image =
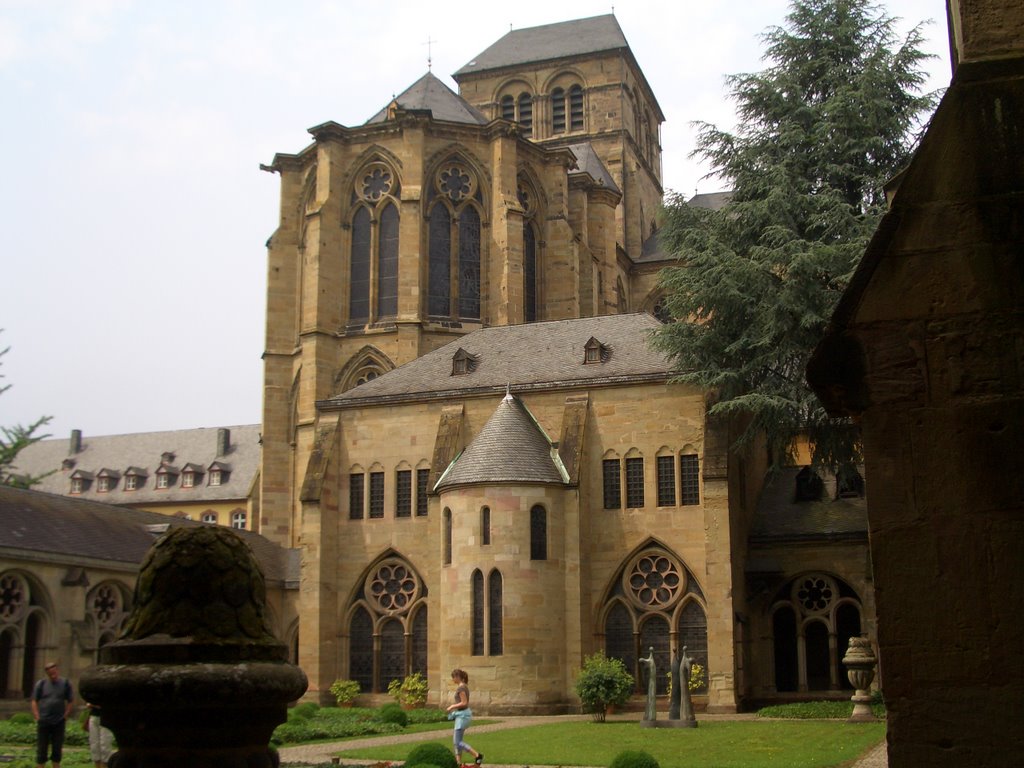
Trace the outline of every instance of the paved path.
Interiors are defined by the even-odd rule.
[[[332,765],[331,757],[342,750],[409,742],[426,741],[438,738],[438,730],[419,733],[381,736],[341,742],[315,744],[280,748],[279,752],[283,768],[293,764]],[[476,734],[559,721],[570,721],[589,720],[591,715],[575,715],[549,716],[509,716],[487,725],[474,725],[471,732]],[[886,746],[884,740],[859,759],[851,768],[888,768]],[[753,714],[721,715],[702,715],[697,716],[699,721],[726,720],[752,720],[758,718]],[[636,714],[608,716],[610,721],[638,719]],[[368,761],[341,759],[340,765],[352,764],[365,765]],[[501,766],[488,763],[486,768],[525,768],[522,766]],[[531,768],[545,768],[535,765]]]

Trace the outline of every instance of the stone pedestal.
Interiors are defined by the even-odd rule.
[[[111,768],[227,768],[276,768],[279,758],[268,746],[273,729],[287,718],[287,704],[303,695],[308,684],[302,671],[287,662],[287,649],[270,634],[264,622],[265,592],[263,577],[250,550],[240,538],[227,528],[177,528],[159,539],[144,560],[136,588],[134,609],[119,640],[101,649],[100,664],[87,669],[79,682],[83,698],[102,706],[102,724],[114,731],[120,748],[110,761]]]
[[[870,706],[871,702],[870,687],[874,677],[874,670],[876,659],[870,640],[864,637],[851,637],[849,643],[849,648],[842,661],[847,668],[848,678],[855,689],[855,693],[851,698],[854,704],[853,712],[847,722],[867,722],[876,720]]]

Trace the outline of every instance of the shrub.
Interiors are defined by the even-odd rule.
[[[19,724],[23,725],[27,724],[31,725],[35,722],[31,714],[25,712],[13,713],[8,719],[8,722],[15,724]]]
[[[306,702],[297,705],[288,711],[288,717],[289,721],[296,720],[307,720],[311,718],[317,713],[320,708],[315,702]]]
[[[441,744],[428,742],[420,744],[413,748],[406,758],[405,763],[410,766],[419,765],[428,765],[440,768],[459,768],[455,757],[449,749]]]
[[[383,722],[397,724],[403,727],[407,726],[409,722],[409,717],[399,704],[395,703],[391,703],[381,706],[376,717]]]
[[[419,707],[426,702],[429,687],[426,679],[420,672],[415,672],[401,680],[392,680],[388,687],[388,693],[394,697],[400,704],[413,707]]]
[[[361,693],[361,686],[357,681],[344,679],[338,679],[333,682],[329,689],[330,693],[335,696],[338,705],[343,704],[350,703]]]
[[[660,768],[659,764],[654,757],[644,751],[636,750],[628,750],[618,753],[610,764],[610,768]]]
[[[577,677],[574,690],[581,700],[585,711],[593,714],[596,721],[603,721],[607,705],[622,705],[627,701],[634,688],[634,679],[621,660],[606,657],[601,650],[591,656],[585,658],[583,666]]]

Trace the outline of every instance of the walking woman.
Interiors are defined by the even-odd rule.
[[[462,765],[462,754],[467,751],[473,755],[475,765],[480,766],[483,762],[483,754],[475,750],[463,740],[465,732],[471,722],[472,714],[469,704],[468,674],[464,670],[456,669],[451,672],[451,677],[456,686],[454,697],[454,703],[447,707],[448,719],[454,720],[454,731],[453,740],[455,753],[458,763]]]

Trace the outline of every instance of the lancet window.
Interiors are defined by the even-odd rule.
[[[476,174],[467,164],[457,159],[451,159],[442,164],[435,172],[428,202],[428,246],[427,315],[434,317],[455,317],[471,320],[479,320],[481,316],[481,261],[482,195]]]
[[[352,204],[349,277],[349,309],[348,316],[350,324],[364,324],[395,316],[397,312],[399,237],[398,180],[392,169],[384,162],[371,162],[357,175],[352,197]]]

